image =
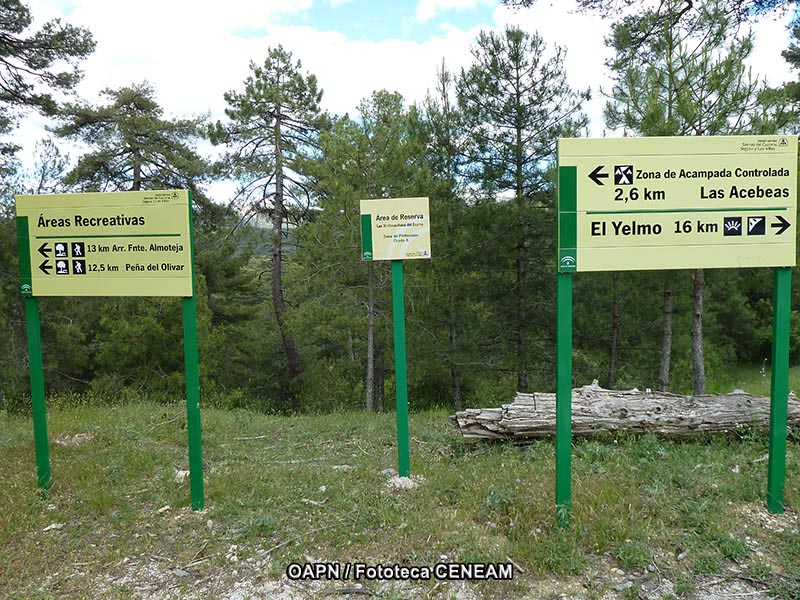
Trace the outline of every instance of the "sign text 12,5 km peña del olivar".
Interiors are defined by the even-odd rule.
[[[192,251],[191,247],[189,193],[184,190],[16,196],[23,296],[192,296]]]
[[[795,265],[797,173],[797,138],[792,136],[725,136],[717,137],[668,137],[601,139],[559,139],[559,272],[734,267],[774,267]]]

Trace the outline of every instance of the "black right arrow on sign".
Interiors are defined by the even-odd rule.
[[[776,215],[778,221],[771,224],[772,229],[778,229],[775,235],[780,235],[786,231],[791,225],[786,219],[779,215]]]

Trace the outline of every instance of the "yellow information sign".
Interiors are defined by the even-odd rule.
[[[366,261],[381,260],[398,260],[431,258],[429,202],[427,196],[417,198],[377,199],[363,200],[360,203],[362,240],[362,259]]]
[[[797,136],[759,136],[669,137],[601,139],[560,139],[558,146],[559,182],[559,272],[732,267],[795,266],[797,183]]]
[[[192,253],[189,192],[185,190],[16,196],[22,294],[28,296],[192,296]]]

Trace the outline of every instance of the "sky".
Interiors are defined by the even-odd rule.
[[[602,110],[610,87],[604,64],[611,54],[602,41],[609,29],[608,19],[573,12],[574,0],[540,0],[530,9],[509,9],[496,0],[313,0],[139,0],[127,3],[104,0],[23,0],[31,7],[35,28],[53,17],[90,29],[98,45],[95,51],[82,65],[85,75],[77,90],[80,97],[92,103],[104,102],[99,91],[147,81],[156,89],[157,98],[168,116],[182,118],[209,114],[214,120],[224,118],[224,92],[242,89],[251,61],[262,65],[269,47],[281,45],[303,63],[303,69],[315,75],[323,92],[322,108],[336,114],[354,114],[360,101],[380,89],[400,92],[408,102],[418,102],[434,87],[437,69],[445,62],[449,70],[456,72],[471,63],[470,49],[481,30],[501,30],[507,25],[516,25],[529,32],[537,31],[551,48],[556,44],[566,47],[567,78],[575,89],[591,88],[592,99],[585,109],[591,120],[590,135],[603,136]],[[789,43],[785,22],[764,18],[753,27],[757,38],[750,65],[773,85],[794,78],[779,54]],[[42,118],[31,118],[18,130],[24,159],[30,156],[35,141],[47,135]]]

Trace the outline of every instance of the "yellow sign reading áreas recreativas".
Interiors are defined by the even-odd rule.
[[[27,296],[192,296],[192,258],[190,197],[187,190],[165,190],[161,191],[40,195],[21,195],[16,198],[22,293]]]

